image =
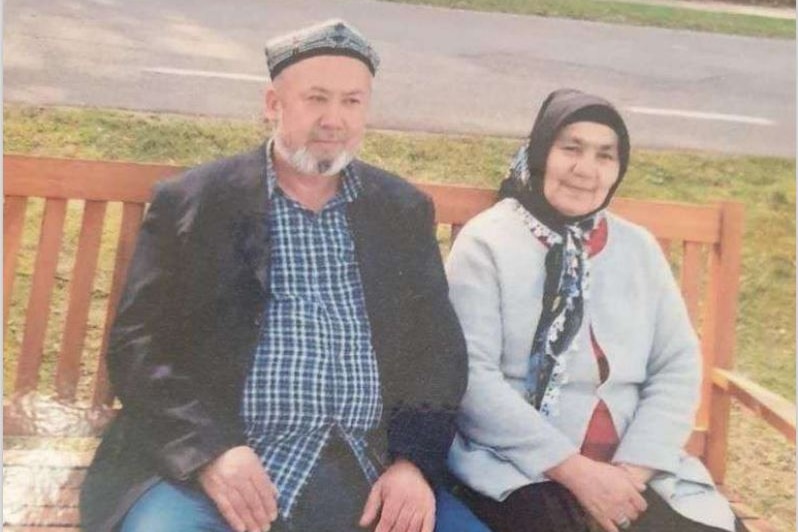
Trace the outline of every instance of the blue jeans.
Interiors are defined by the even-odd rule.
[[[467,506],[454,495],[444,488],[439,488],[436,492],[436,519],[435,532],[491,532],[489,528],[480,521],[471,511]]]
[[[271,532],[304,532],[308,531],[333,532],[362,531],[357,525],[370,489],[369,484],[348,444],[336,437],[330,440],[325,448],[292,512],[292,519],[285,521],[279,518],[272,526]],[[168,481],[161,481],[143,495],[133,506],[125,517],[119,532],[156,532],[187,531],[227,532],[231,530],[211,499],[197,485],[172,483]]]
[[[119,532],[170,532],[181,531],[228,532],[232,531],[211,500],[199,489],[166,481],[161,481],[144,493],[124,518]]]
[[[213,503],[201,490],[163,480],[146,492],[133,507],[123,521],[120,532],[173,532],[177,531],[232,532],[230,528]],[[436,493],[436,532],[490,532],[459,499],[444,489],[439,489]],[[271,529],[276,532],[280,530],[282,525],[278,522]]]

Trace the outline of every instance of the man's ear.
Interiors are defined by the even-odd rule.
[[[264,96],[264,114],[266,119],[271,122],[276,122],[279,116],[280,105],[281,105],[279,98],[273,84],[269,84],[266,88]]]

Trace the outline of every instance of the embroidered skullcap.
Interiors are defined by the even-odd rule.
[[[285,68],[307,58],[322,55],[336,55],[352,57],[361,61],[368,67],[373,76],[379,65],[379,57],[366,39],[353,27],[341,19],[331,19],[321,23],[279,36],[267,42],[265,49],[267,64],[271,78],[275,79]]]

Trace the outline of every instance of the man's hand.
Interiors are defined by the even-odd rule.
[[[276,488],[272,483],[260,460],[251,448],[243,445],[228,450],[202,469],[198,478],[203,489],[213,501],[230,526],[237,532],[259,532],[269,530],[272,522],[277,518]]]
[[[573,455],[557,466],[547,471],[547,476],[569,489],[584,508],[606,532],[618,532],[619,528],[626,528],[629,522],[635,521],[647,507],[645,500],[639,493],[645,490],[645,484],[617,466],[595,461],[580,455]]]
[[[407,460],[399,459],[384,472],[373,486],[366,502],[359,526],[366,527],[373,523],[379,513],[379,521],[374,532],[433,532],[435,520],[435,496],[418,468]]]

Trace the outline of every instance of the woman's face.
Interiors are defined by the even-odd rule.
[[[618,137],[613,129],[605,125],[593,122],[575,122],[561,129],[556,138],[549,153],[546,164],[543,192],[549,204],[562,214],[569,217],[585,215],[599,208],[618,179],[620,170],[618,151]]]

